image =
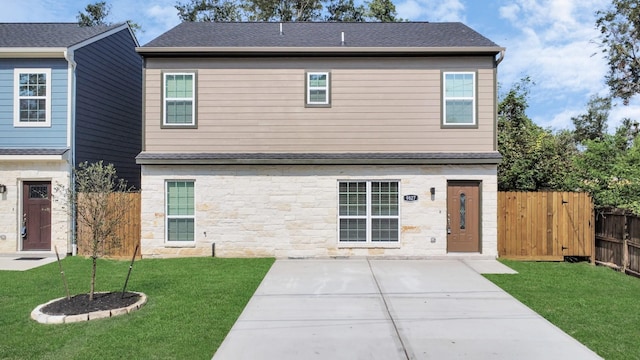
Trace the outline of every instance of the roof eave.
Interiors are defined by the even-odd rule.
[[[6,47],[4,48],[0,48],[0,58],[64,58],[67,47],[52,47],[48,48],[38,47]]]
[[[478,46],[456,47],[351,47],[347,46],[339,47],[334,47],[137,47],[136,50],[139,54],[149,56],[154,55],[158,56],[185,55],[222,55],[245,54],[290,54],[294,53],[313,54],[444,54],[490,54],[494,55],[503,52],[505,48],[497,46]]]

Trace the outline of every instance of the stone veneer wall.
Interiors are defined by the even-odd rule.
[[[20,225],[21,217],[22,181],[51,181],[52,187],[52,221],[51,253],[57,247],[62,256],[71,250],[69,246],[71,237],[69,229],[70,219],[63,207],[62,202],[55,199],[55,189],[58,184],[69,185],[69,164],[65,161],[0,161],[0,183],[7,186],[7,192],[0,195],[0,253],[14,253],[21,250]]]
[[[431,257],[446,256],[446,192],[448,180],[481,180],[481,218],[482,257],[497,258],[497,181],[496,166],[471,165],[457,166],[436,165],[382,166],[355,165],[351,166],[263,165],[211,166],[175,166],[143,165],[142,170],[142,243],[142,257],[211,256],[214,242],[216,257],[329,257],[356,256]],[[337,240],[337,192],[338,180],[384,180],[400,180],[400,212],[401,242],[394,247],[343,247]],[[195,180],[196,234],[195,247],[170,247],[165,244],[165,209],[164,188],[166,180]],[[419,200],[414,202],[403,201],[402,197],[409,194],[419,195]],[[431,200],[430,187],[436,187],[435,199]]]

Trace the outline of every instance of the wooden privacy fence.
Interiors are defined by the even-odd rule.
[[[619,270],[636,276],[640,276],[640,217],[614,209],[610,209],[599,212],[596,219],[595,240],[596,263],[615,268]]]
[[[110,195],[108,206],[118,206],[115,204],[127,204],[120,211],[112,212],[118,219],[119,223],[117,231],[118,242],[106,241],[101,242],[101,253],[106,257],[119,259],[130,258],[133,256],[136,246],[139,246],[141,230],[140,226],[141,206],[141,198],[140,193],[115,193]],[[76,237],[79,255],[87,256],[91,256],[91,248],[92,236],[89,228],[78,220]],[[78,202],[86,201],[84,194],[80,194]],[[138,249],[136,257],[141,258],[141,249]]]
[[[525,260],[538,260],[563,261],[565,256],[578,257],[588,257],[593,261],[595,244],[594,237],[594,215],[592,198],[586,193],[564,192],[498,192],[498,251],[501,258]]]

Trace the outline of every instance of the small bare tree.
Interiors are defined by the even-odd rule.
[[[74,178],[74,184],[71,188],[60,186],[59,190],[63,193],[67,204],[66,209],[75,216],[78,228],[89,233],[89,244],[92,263],[91,283],[89,297],[89,301],[94,299],[97,259],[104,255],[105,244],[116,244],[120,242],[118,231],[120,227],[125,226],[126,217],[122,216],[134,205],[127,193],[131,191],[125,180],[117,178],[116,170],[113,164],[104,165],[101,161],[94,163],[81,162],[73,172]]]

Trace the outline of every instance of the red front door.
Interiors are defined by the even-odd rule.
[[[23,215],[21,221],[22,250],[38,250],[51,251],[51,182],[23,182]]]

